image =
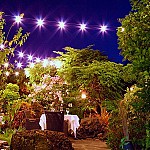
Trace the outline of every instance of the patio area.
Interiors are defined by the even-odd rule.
[[[74,148],[74,150],[111,150],[107,147],[106,143],[97,139],[93,139],[89,138],[89,139],[82,140],[78,140],[70,139]]]

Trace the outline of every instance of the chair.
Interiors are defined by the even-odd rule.
[[[40,119],[38,118],[28,118],[26,119],[25,128],[27,130],[40,129],[41,129],[40,125],[39,124]]]
[[[64,126],[64,112],[63,111],[61,112],[55,112],[45,111],[46,119],[47,130],[55,131],[62,132],[63,132]]]

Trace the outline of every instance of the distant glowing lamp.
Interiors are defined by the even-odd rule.
[[[22,67],[22,63],[18,62],[20,63],[17,63],[17,68],[21,68]]]
[[[121,32],[124,32],[125,30],[125,28],[121,27]]]
[[[50,61],[49,63],[52,67],[54,65],[54,61]]]
[[[9,65],[9,63],[5,63],[4,66],[6,69]]]
[[[30,68],[33,68],[35,64],[33,63],[31,63],[29,64]]]
[[[26,77],[29,77],[30,75],[30,73],[28,69],[26,68],[25,70],[24,68]]]
[[[130,91],[133,91],[134,89],[134,87],[132,85],[130,88]]]
[[[103,25],[100,27],[101,32],[106,32],[107,30],[107,26]]]
[[[43,26],[44,24],[44,20],[40,19],[37,20],[37,25],[39,26]]]
[[[64,29],[65,27],[65,22],[61,21],[57,23],[59,24],[58,25],[60,29]]]
[[[4,44],[1,44],[0,47],[0,49],[4,49],[5,45],[4,47]]]
[[[46,67],[48,64],[50,62],[46,59],[44,59],[43,62],[43,67]]]
[[[21,23],[22,19],[22,17],[20,16],[15,16],[15,22],[17,23]]]
[[[32,55],[28,55],[28,60],[32,61],[33,60],[33,56]]]
[[[41,60],[41,59],[37,57],[35,61],[35,62],[39,63]]]
[[[86,92],[83,91],[81,95],[82,100],[83,99],[86,99]]]
[[[82,31],[86,30],[86,24],[80,24],[80,28]]]
[[[62,66],[62,62],[59,60],[55,60],[54,59],[53,64],[56,68],[61,68]]]
[[[19,57],[22,58],[23,58],[24,54],[23,52],[19,52]]]
[[[15,72],[15,75],[18,76],[19,74],[19,72]]]
[[[5,73],[7,77],[8,76],[9,76],[10,73],[8,71]]]

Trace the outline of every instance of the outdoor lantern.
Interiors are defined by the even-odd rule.
[[[84,99],[86,98],[86,92],[84,91],[82,91],[81,98]]]

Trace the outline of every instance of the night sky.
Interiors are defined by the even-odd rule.
[[[30,36],[26,42],[23,47],[17,49],[17,51],[22,51],[28,54],[32,54],[36,57],[53,57],[57,56],[52,51],[62,51],[64,47],[69,46],[77,49],[81,49],[86,47],[90,45],[94,45],[93,49],[97,49],[99,50],[109,57],[110,60],[118,63],[122,63],[123,57],[119,55],[120,51],[118,49],[116,30],[121,24],[118,21],[119,18],[123,18],[128,14],[131,9],[130,5],[129,0],[0,0],[0,11],[5,12],[6,26],[5,30],[10,27],[13,22],[13,17],[21,13],[24,13],[24,18],[21,25],[25,32],[30,32]],[[57,21],[66,21],[66,26],[65,30],[59,30],[57,26]],[[36,26],[36,19],[40,18],[45,20],[44,27],[40,28]],[[77,25],[81,23],[87,23],[87,28],[86,32],[81,32],[77,26]],[[99,29],[99,25],[107,25],[108,29],[107,33],[102,34]],[[12,32],[15,32],[18,26],[16,25],[12,30]]]

